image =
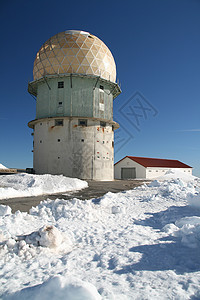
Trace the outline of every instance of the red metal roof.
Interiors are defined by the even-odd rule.
[[[128,158],[132,160],[145,167],[158,167],[175,168],[192,168],[192,167],[185,164],[177,160],[166,159],[150,158],[142,157],[126,156],[115,164],[115,165],[119,163],[121,161],[127,157]]]

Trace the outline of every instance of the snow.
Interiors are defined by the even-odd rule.
[[[200,195],[199,193],[197,194],[188,194],[187,198],[188,202],[190,205],[195,207],[200,208]]]
[[[186,173],[182,170],[176,169],[172,170],[168,170],[165,174],[165,175],[159,177],[158,180],[163,180],[161,179],[167,180],[176,179],[178,178],[183,180],[187,182],[192,181],[190,180],[195,180],[195,176],[192,175],[188,173]]]
[[[44,194],[50,194],[63,192],[77,190],[85,188],[88,186],[88,182],[73,178],[69,178],[62,175],[52,175],[48,174],[42,175],[35,175],[22,173],[20,174],[8,175],[4,175],[0,176],[0,199],[12,198],[19,197],[23,197],[36,196]]]
[[[0,169],[7,169],[7,167],[3,166],[5,165],[0,164]]]
[[[132,190],[116,193],[108,193],[100,198],[83,201],[75,198],[68,201],[57,199],[53,201],[47,199],[38,206],[31,209],[29,214],[18,211],[14,214],[5,206],[1,208],[0,227],[0,299],[84,299],[107,299],[111,300],[136,299],[200,299],[200,209],[188,202],[192,195],[198,198],[200,193],[200,180],[189,176],[177,178],[173,175],[172,179],[156,181],[148,185],[145,184]]]
[[[5,216],[3,215],[11,214],[11,208],[8,206],[4,205],[0,205],[0,216]]]
[[[68,280],[64,277],[59,275],[60,276],[56,276],[37,286],[32,288],[33,289],[26,288],[21,291],[7,297],[5,299],[16,300],[26,299],[33,300],[39,299],[46,300],[50,300],[48,299],[55,300],[69,299],[76,300],[102,300],[100,295],[92,284],[75,279]]]

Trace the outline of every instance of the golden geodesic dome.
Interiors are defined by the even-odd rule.
[[[92,75],[96,75],[109,81],[115,82],[116,78],[116,66],[112,54],[106,45],[97,37],[87,32],[74,30],[70,30],[56,34],[45,42],[37,53],[34,63],[33,74],[34,80],[37,80],[46,75],[51,75],[71,73]]]

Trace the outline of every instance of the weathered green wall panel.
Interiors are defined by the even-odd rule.
[[[105,82],[101,83],[100,79],[97,85],[97,80],[93,78],[83,77],[64,77],[48,78],[44,81],[38,84],[37,95],[37,99],[36,118],[39,118],[65,116],[93,117],[111,120],[113,119],[113,96],[110,90],[111,86]],[[58,84],[59,80],[64,82],[64,88],[58,88]],[[100,89],[100,85],[103,85],[104,90]]]

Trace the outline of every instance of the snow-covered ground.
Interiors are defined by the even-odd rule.
[[[7,167],[6,167],[0,163],[0,169],[7,169]]]
[[[0,199],[35,196],[46,194],[50,194],[63,192],[70,191],[79,190],[87,187],[88,183],[82,180],[74,178],[69,178],[62,175],[52,175],[48,174],[42,175],[36,175],[21,173],[22,174],[6,175],[0,175]]]
[[[194,177],[180,178],[172,174],[172,180],[168,175],[167,180],[161,181],[156,180],[149,185],[144,185],[131,190],[114,194],[110,192],[98,199],[93,199],[84,201],[76,199],[66,201],[58,199],[54,201],[46,200],[37,207],[31,209],[30,214],[18,212],[12,214],[10,208],[1,205],[0,227],[1,231],[0,260],[0,291],[1,299],[57,299],[81,300],[108,299],[200,299],[200,180]]]

